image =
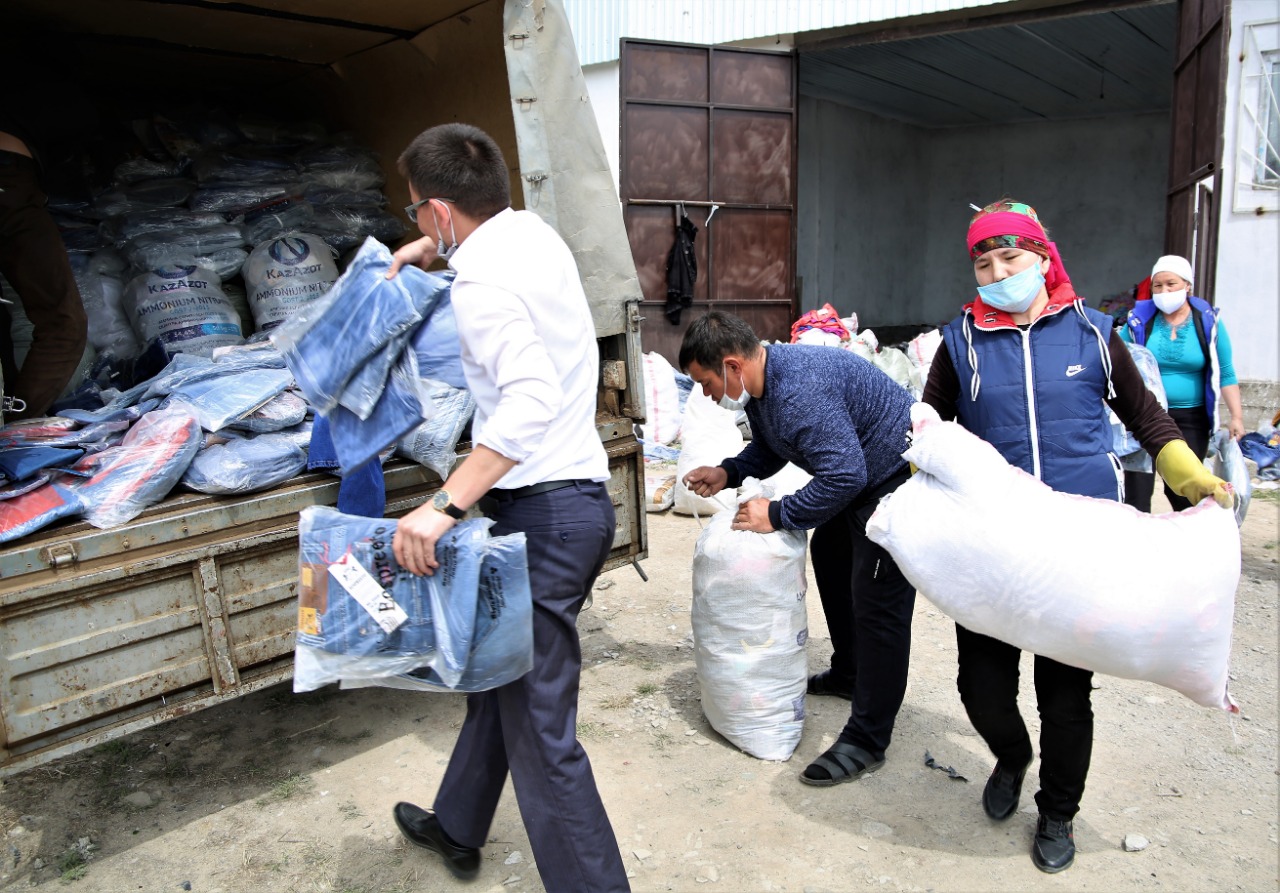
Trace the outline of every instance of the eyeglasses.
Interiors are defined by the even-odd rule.
[[[445,202],[454,203],[454,199],[435,197],[422,199],[404,207],[404,210],[411,223],[417,224],[417,210],[422,206],[433,200],[443,201]]]

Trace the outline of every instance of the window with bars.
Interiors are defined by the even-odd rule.
[[[1239,55],[1232,60],[1239,63],[1239,91],[1234,103],[1235,131],[1232,212],[1260,214],[1280,211],[1280,18],[1246,24],[1242,29]]]

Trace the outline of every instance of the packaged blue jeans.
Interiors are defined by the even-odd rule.
[[[384,278],[392,262],[390,250],[369,238],[332,288],[319,300],[307,306],[272,333],[271,340],[282,353],[304,396],[313,407],[326,414],[340,403],[358,415],[371,411],[396,358],[385,355],[387,345],[417,328],[449,290],[438,286],[440,278],[413,267],[404,267],[393,280]],[[361,374],[361,389],[347,394],[349,382],[377,358],[375,370]]]
[[[486,519],[465,520],[454,527],[436,544],[437,571],[429,576],[417,576],[397,565],[391,548],[397,521],[346,515],[324,506],[304,508],[300,518],[300,559],[299,617],[295,651],[294,691],[307,691],[337,680],[377,678],[430,666],[445,685],[456,685],[463,674],[472,645],[481,565],[491,522]]]
[[[496,688],[516,680],[532,669],[534,656],[532,595],[529,583],[525,534],[520,532],[489,539],[485,545],[481,570],[472,645],[465,670],[457,683],[449,687],[430,666],[384,679],[342,681],[343,689],[368,685],[426,691],[448,691],[477,692]]]

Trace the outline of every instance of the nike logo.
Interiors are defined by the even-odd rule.
[[[1084,370],[1086,366],[1077,364],[1070,366],[1066,369],[1066,373],[1067,377],[1073,377]]]

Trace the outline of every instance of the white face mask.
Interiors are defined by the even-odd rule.
[[[745,388],[745,384],[739,376],[742,387],[741,392],[738,398],[730,398],[726,391],[718,401],[718,405],[727,410],[735,412],[743,410],[750,399],[750,395]],[[722,381],[727,384],[727,367],[722,367]]]
[[[1152,299],[1159,310],[1166,314],[1171,314],[1175,312],[1183,306],[1187,299],[1187,289],[1179,289],[1181,290],[1153,294]]]
[[[437,220],[436,227],[438,236],[437,251],[439,256],[447,261],[453,256],[459,246],[454,229],[452,214],[450,214],[449,221],[451,243],[447,248],[446,246]],[[435,217],[433,213],[433,221]]]

